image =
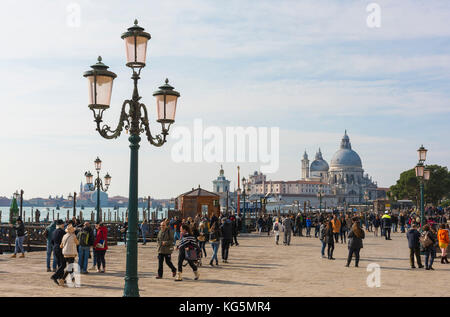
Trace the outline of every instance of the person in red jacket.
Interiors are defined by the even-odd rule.
[[[104,226],[102,222],[97,222],[96,225],[97,233],[96,238],[94,242],[94,252],[96,253],[97,263],[98,272],[101,273],[105,273],[105,265],[106,267],[105,256],[106,250],[108,249],[107,242],[107,235],[108,231],[106,227]],[[103,268],[103,270],[101,270],[101,265]]]

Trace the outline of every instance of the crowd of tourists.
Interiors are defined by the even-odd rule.
[[[274,235],[276,245],[280,244],[280,235],[284,246],[290,246],[292,236],[316,238],[321,242],[321,257],[330,260],[336,260],[333,256],[336,244],[347,244],[348,252],[346,267],[355,257],[355,266],[359,267],[360,251],[363,247],[363,240],[369,231],[376,237],[382,237],[386,240],[391,240],[391,232],[405,233],[410,251],[410,266],[432,270],[437,248],[441,251],[441,264],[448,264],[447,249],[449,242],[449,226],[447,222],[450,214],[450,209],[427,208],[425,215],[425,221],[422,228],[419,214],[413,210],[386,211],[382,213],[370,212],[340,212],[336,210],[331,213],[319,212],[302,212],[280,216],[261,215],[253,222],[258,235]],[[182,281],[183,267],[189,265],[193,271],[195,280],[200,279],[199,268],[203,261],[208,260],[211,267],[219,266],[219,248],[222,263],[228,263],[230,246],[239,245],[237,237],[243,225],[239,215],[222,214],[210,217],[202,216],[166,219],[160,222],[156,240],[158,263],[156,279],[163,279],[164,261],[169,268],[175,281]],[[99,221],[93,226],[74,217],[71,221],[55,220],[43,231],[47,241],[46,265],[48,272],[52,272],[51,279],[59,286],[65,286],[67,276],[76,270],[81,274],[87,274],[91,271],[106,273],[106,253],[108,249],[108,228]],[[25,226],[20,216],[12,227],[16,231],[15,250],[11,257],[25,257],[23,245],[25,234]],[[145,219],[139,227],[143,240],[143,245],[147,244],[146,238],[150,231],[150,225]],[[128,229],[128,218],[120,230],[126,245],[126,236]],[[171,256],[174,251],[178,252],[176,267],[172,262]],[[422,264],[421,254],[425,255],[425,265]],[[89,259],[92,259],[92,266],[88,268]]]

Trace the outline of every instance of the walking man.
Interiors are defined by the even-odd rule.
[[[415,224],[414,223],[412,227],[406,234],[408,242],[408,246],[410,250],[410,264],[411,268],[416,268],[414,262],[414,257],[415,255],[416,259],[419,269],[425,267],[422,265],[420,253],[420,234],[417,229],[417,225]]]
[[[283,224],[284,238],[284,242],[283,240],[284,245],[290,245],[291,236],[292,230],[292,225],[293,227],[292,221],[290,217],[285,217],[285,218],[282,223]]]

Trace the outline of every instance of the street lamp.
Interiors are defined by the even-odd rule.
[[[124,128],[130,135],[129,139],[131,152],[130,159],[130,169],[128,217],[129,223],[127,234],[127,251],[124,296],[139,296],[137,266],[138,187],[138,152],[141,139],[140,134],[145,132],[149,143],[159,148],[165,143],[171,125],[175,120],[177,101],[180,95],[169,83],[168,79],[152,94],[156,98],[157,122],[161,124],[162,133],[153,137],[150,130],[148,114],[146,106],[140,102],[141,97],[138,92],[138,82],[141,70],[145,67],[147,46],[148,40],[152,37],[139,26],[136,19],[133,25],[120,37],[125,40],[126,56],[126,65],[132,69],[132,79],[134,83],[132,98],[123,102],[118,125],[114,130],[109,125],[103,124],[103,112],[110,107],[112,84],[116,74],[107,70],[108,66],[103,64],[100,56],[97,64],[93,65],[91,70],[84,73],[89,83],[89,107],[93,112],[97,128],[96,129],[103,138],[112,139],[119,137]]]
[[[72,201],[73,199],[73,216],[76,217],[76,197],[77,195],[75,191],[73,197],[70,192],[68,196],[68,200]]]
[[[422,146],[417,150],[419,158],[419,161],[415,168],[415,172],[416,176],[419,180],[420,186],[420,212],[421,230],[423,230],[424,220],[424,182],[425,180],[429,180],[431,172],[429,169],[426,169],[424,163],[426,159],[427,149],[425,149],[422,144]]]
[[[323,189],[322,184],[319,185],[319,190],[317,194],[317,196],[319,199],[319,211],[321,214],[322,210],[322,196],[323,194],[322,187]]]
[[[242,231],[243,233],[247,233],[246,226],[246,183],[247,185],[245,177],[242,178],[243,190],[243,196],[244,200],[243,213],[242,227]]]
[[[100,206],[100,190],[106,193],[111,183],[111,177],[108,172],[104,178],[104,187],[103,182],[100,176],[101,165],[102,161],[101,161],[98,156],[94,162],[96,171],[97,171],[97,176],[95,180],[95,185],[93,182],[93,176],[90,171],[85,172],[86,182],[91,191],[97,190],[97,202],[96,206],[97,212],[97,221],[102,221],[101,217]],[[74,201],[74,217],[75,215],[75,203]]]

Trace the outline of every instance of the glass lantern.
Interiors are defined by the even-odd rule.
[[[164,85],[160,86],[158,91],[154,92],[152,95],[156,97],[157,115],[158,117],[157,122],[164,124],[172,124],[175,120],[176,108],[177,104],[177,100],[180,95],[169,83],[167,78]]]
[[[144,32],[144,28],[138,26],[138,22],[136,19],[134,22],[134,26],[128,28],[128,31],[122,34],[121,38],[125,40],[126,54],[126,59],[127,61],[126,66],[133,68],[141,68],[145,67],[147,47],[148,40],[152,37],[148,32]]]

